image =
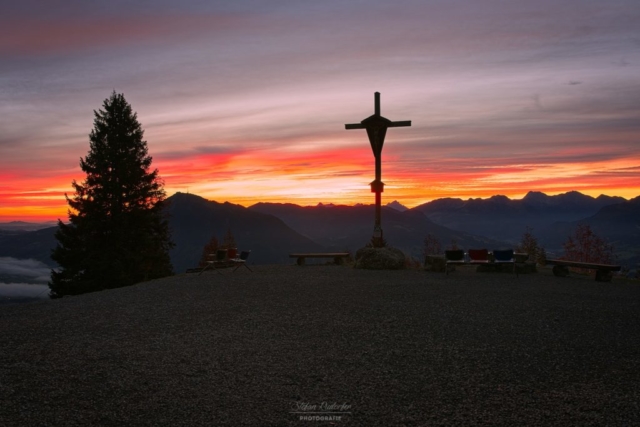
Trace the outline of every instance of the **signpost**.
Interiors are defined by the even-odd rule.
[[[380,92],[375,92],[375,113],[358,123],[345,125],[345,130],[358,129],[366,129],[375,159],[375,180],[370,183],[371,191],[375,193],[375,222],[372,242],[375,248],[383,246],[383,233],[381,225],[381,194],[384,189],[384,184],[381,179],[381,155],[387,128],[392,127],[404,127],[411,126],[411,121],[398,121],[394,122],[380,115]]]

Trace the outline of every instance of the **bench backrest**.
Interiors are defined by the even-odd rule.
[[[445,259],[448,261],[464,261],[464,251],[462,250],[445,250]]]
[[[502,262],[512,262],[514,259],[514,252],[511,248],[506,250],[495,250],[493,251],[494,259],[495,261]]]
[[[471,261],[488,261],[488,250],[486,249],[469,249],[468,254]]]
[[[216,261],[223,261],[226,259],[227,255],[227,249],[218,249],[216,252]]]

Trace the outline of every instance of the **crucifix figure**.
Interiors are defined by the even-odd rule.
[[[375,200],[376,204],[375,211],[375,222],[372,242],[375,248],[383,246],[383,234],[381,224],[381,194],[384,188],[384,184],[381,180],[381,155],[387,128],[392,127],[402,127],[411,126],[411,121],[399,121],[393,122],[386,118],[380,115],[380,93],[375,91],[375,113],[358,123],[345,125],[345,130],[356,129],[366,129],[375,159],[375,180],[370,183],[371,191],[375,193]]]

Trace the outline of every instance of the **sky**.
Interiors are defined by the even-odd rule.
[[[364,130],[345,130],[345,123],[357,123],[374,113],[374,92],[381,92],[381,114],[392,121],[412,120],[412,127],[388,129],[382,156],[383,203],[396,200],[410,207],[441,197],[487,197],[498,194],[520,199],[530,190],[554,194],[575,190],[595,197],[602,193],[630,198],[640,195],[640,3],[636,0],[472,0],[320,1],[292,0],[248,1],[148,1],[24,0],[0,4],[0,221],[67,219],[65,193],[72,194],[71,180],[84,180],[78,161],[88,153],[94,112],[113,91],[124,93],[143,127],[148,148],[169,195],[184,192],[247,206],[259,202],[292,202],[300,205],[374,203],[368,184],[374,179],[374,158]]]

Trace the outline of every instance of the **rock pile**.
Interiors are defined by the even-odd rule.
[[[355,268],[377,270],[397,270],[405,268],[405,256],[403,252],[398,249],[390,247],[377,248],[365,247],[360,249],[356,253],[356,259]]]

